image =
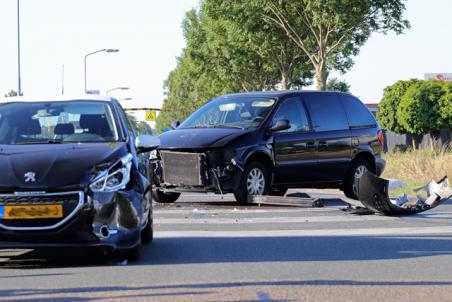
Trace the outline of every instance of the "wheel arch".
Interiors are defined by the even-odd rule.
[[[352,169],[354,163],[359,160],[364,160],[370,163],[372,170],[374,170],[370,172],[375,173],[376,171],[376,165],[375,158],[371,152],[365,151],[361,151],[356,154],[351,162],[350,169]]]
[[[272,175],[274,171],[274,163],[271,157],[267,152],[259,150],[260,151],[255,151],[250,153],[247,157],[245,161],[245,166],[249,164],[249,163],[253,161],[257,161],[261,163],[267,168],[269,173]]]

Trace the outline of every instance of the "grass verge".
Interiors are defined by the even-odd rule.
[[[382,177],[387,178],[399,179],[406,184],[406,188],[398,190],[392,191],[390,195],[397,195],[405,193],[413,195],[413,188],[422,186],[426,184],[432,179],[437,181],[446,175],[452,178],[452,152],[444,150],[440,151],[432,151],[427,149],[418,150],[405,152],[392,152],[384,154],[383,156],[386,161],[386,167]]]

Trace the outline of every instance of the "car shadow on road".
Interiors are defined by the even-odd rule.
[[[129,263],[129,265],[161,265],[225,263],[296,262],[319,261],[358,261],[391,260],[448,255],[452,255],[452,243],[449,237],[434,236],[436,238],[418,236],[414,237],[399,237],[333,236],[307,237],[302,236],[298,237],[261,237],[227,238],[198,237],[188,238],[157,238],[152,245],[143,247],[141,260]],[[0,268],[27,269],[57,267],[95,266],[116,265],[119,264],[87,257],[82,253],[77,253],[73,251],[47,251],[43,250],[24,254],[16,257],[12,257],[7,261],[1,263]]]
[[[452,255],[452,242],[449,237],[440,238],[418,237],[383,237],[339,236],[301,237],[257,237],[235,238],[158,238],[151,247],[145,247],[145,256],[138,264],[150,264],[155,265],[176,264],[211,263],[254,263],[258,262],[327,261],[352,261],[393,260],[432,256]]]

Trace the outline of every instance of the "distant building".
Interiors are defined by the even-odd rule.
[[[366,106],[373,115],[376,116],[377,111],[378,113],[378,108],[379,104],[377,103],[369,103],[364,105],[366,105]]]
[[[437,80],[449,82],[452,82],[452,73],[428,73],[424,74],[424,79],[427,80]]]

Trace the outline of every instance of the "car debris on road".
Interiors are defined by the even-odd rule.
[[[450,188],[447,176],[436,182],[432,180],[424,186],[414,190],[414,193],[418,193],[423,190],[428,194],[426,198],[419,195],[413,196],[404,195],[396,197],[389,197],[389,180],[381,178],[367,171],[357,180],[358,184],[358,194],[360,202],[369,210],[375,213],[380,213],[389,216],[394,216],[411,215],[433,209],[446,201],[452,197],[452,189]]]

